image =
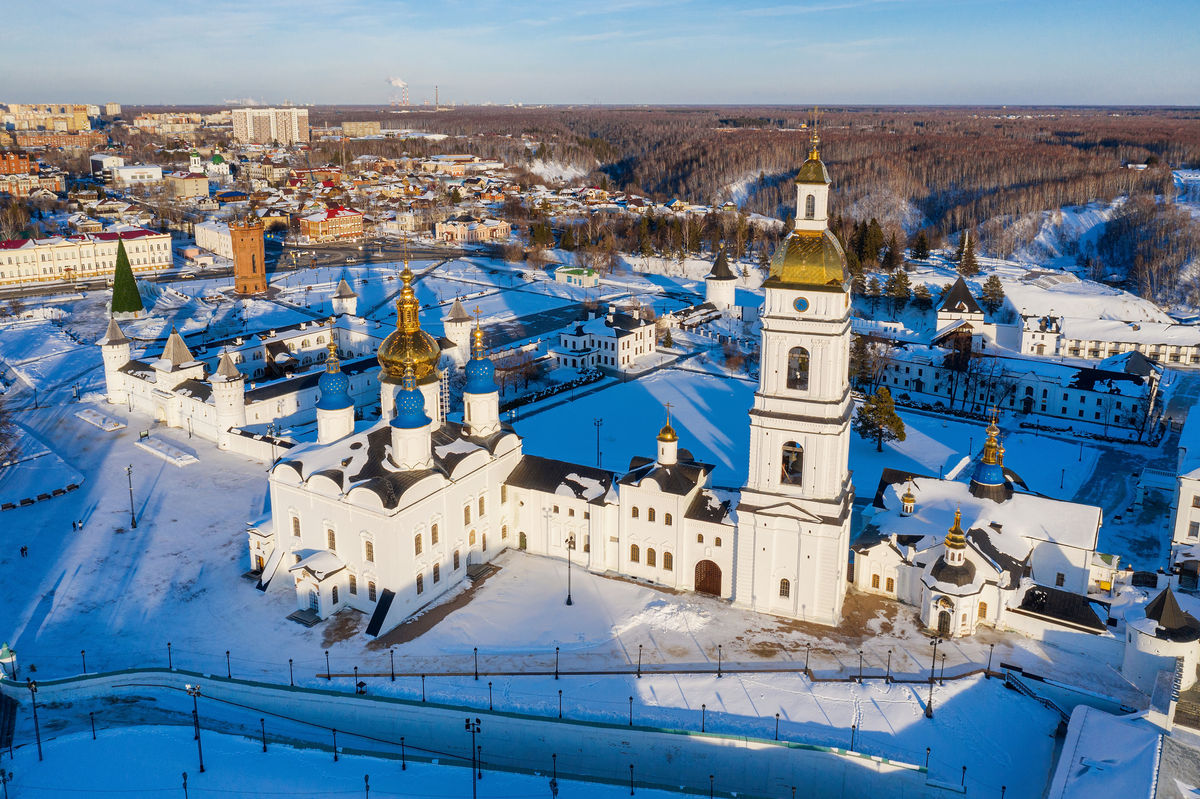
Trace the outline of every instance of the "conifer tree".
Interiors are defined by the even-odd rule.
[[[560,248],[566,251],[573,251],[577,248],[574,231],[574,225],[567,224],[561,237]]]
[[[995,314],[1003,305],[1006,296],[1001,282],[996,275],[991,275],[983,282],[982,291],[981,303],[991,314]]]
[[[887,280],[884,287],[884,293],[889,299],[894,313],[898,313],[908,302],[911,296],[910,285],[908,274],[902,268],[892,273]]]
[[[133,272],[122,240],[119,239],[113,282],[113,289],[111,310],[112,314],[137,314],[142,312],[144,308]]]
[[[664,333],[662,341],[662,346],[668,348],[672,347],[674,343],[670,328],[668,328]]]
[[[923,229],[918,234],[911,249],[911,258],[914,260],[924,260],[929,258],[930,254],[930,250],[927,235]]]
[[[899,268],[903,263],[903,256],[899,248],[896,235],[893,233],[888,243],[882,262],[882,267],[887,271],[891,272]]]
[[[968,230],[964,235],[965,240],[959,260],[958,269],[959,273],[965,276],[972,276],[979,273],[979,268],[975,253],[975,244],[974,237],[970,236]]]
[[[865,440],[875,440],[878,452],[882,452],[883,442],[904,441],[906,437],[905,425],[895,409],[894,402],[887,387],[879,387],[872,396],[867,398],[857,410],[853,423],[854,430]]]
[[[930,291],[926,284],[920,282],[913,290],[913,299],[914,305],[918,310],[925,311],[929,310],[932,306],[932,296]]]
[[[873,274],[866,283],[864,294],[870,303],[872,312],[876,310],[882,294],[881,286],[877,277]]]
[[[880,254],[885,242],[883,231],[877,219],[872,218],[865,229],[862,259],[864,263],[874,263],[878,262]]]

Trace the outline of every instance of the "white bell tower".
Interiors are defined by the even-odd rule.
[[[848,460],[852,404],[848,376],[850,334],[848,277],[843,249],[827,228],[829,177],[821,160],[814,134],[812,150],[796,179],[799,205],[795,230],[778,247],[771,263],[762,315],[761,375],[750,416],[751,433],[749,477],[740,499],[734,604],[761,611],[829,625],[839,624],[846,586],[850,515],[853,496]]]

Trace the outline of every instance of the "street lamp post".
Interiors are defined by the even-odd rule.
[[[568,606],[574,605],[571,592],[571,580],[572,552],[575,546],[575,533],[570,533],[566,540],[566,544],[568,555],[567,595],[565,603]]]
[[[702,703],[702,732],[706,732],[706,704]]]
[[[601,465],[601,429],[603,422],[602,418],[596,417],[593,422],[596,429],[596,462],[598,469]]]
[[[890,648],[887,652],[887,665],[885,677],[885,682],[889,683],[891,682],[890,671],[890,663],[892,654],[892,650]]]
[[[992,660],[994,649],[995,644],[991,643],[989,646],[989,655],[988,660],[987,667],[985,671],[985,677],[990,679],[990,674],[992,666]]]
[[[862,685],[863,679],[863,650],[860,649],[858,652],[859,659],[858,682]]]
[[[806,649],[805,664],[804,669],[806,673],[809,671],[809,658],[811,650],[811,642],[806,642]]]
[[[199,721],[198,720],[198,697],[201,693],[201,689],[199,685],[187,684],[186,687],[187,694],[193,698],[193,718],[195,739],[197,743],[199,765],[199,769],[202,774],[205,770],[203,760]]]
[[[719,679],[722,675],[722,646],[718,643],[718,665],[717,676]]]
[[[470,750],[472,762],[472,795],[473,799],[478,799],[477,794],[477,777],[476,767],[477,763],[476,756],[477,751],[476,746],[476,736],[481,730],[479,718],[473,719],[467,718],[465,721],[465,728],[471,735],[471,746]]]
[[[331,681],[332,677],[331,673],[331,669],[329,655],[329,649],[324,651],[327,663],[327,681]]]
[[[130,504],[131,524],[131,528],[137,529],[137,521],[136,517],[132,484],[132,465],[127,465],[126,470],[128,481]]]
[[[642,653],[643,645],[639,643],[638,648],[638,658],[637,677],[640,679],[641,675]]]
[[[633,718],[633,698],[632,694],[629,698],[629,726],[632,726]]]
[[[42,746],[40,736],[40,727],[37,714],[36,696],[37,690],[37,682],[27,678],[27,685],[30,692],[31,698],[32,711],[35,724],[35,733],[37,745],[39,762],[43,760]]]
[[[937,647],[943,640],[939,637],[934,637],[931,643],[933,650],[929,680],[929,694],[927,704],[925,710],[925,716],[931,720],[934,714],[933,709],[933,695],[934,671],[936,667]]]

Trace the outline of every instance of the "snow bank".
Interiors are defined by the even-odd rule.
[[[177,466],[184,466],[198,462],[198,458],[161,440],[150,438],[137,441],[137,446]]]

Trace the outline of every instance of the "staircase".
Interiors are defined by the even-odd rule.
[[[374,612],[366,629],[366,634],[373,637],[377,636],[381,629],[391,605],[395,597],[395,593],[388,589],[384,589],[381,593]]]

